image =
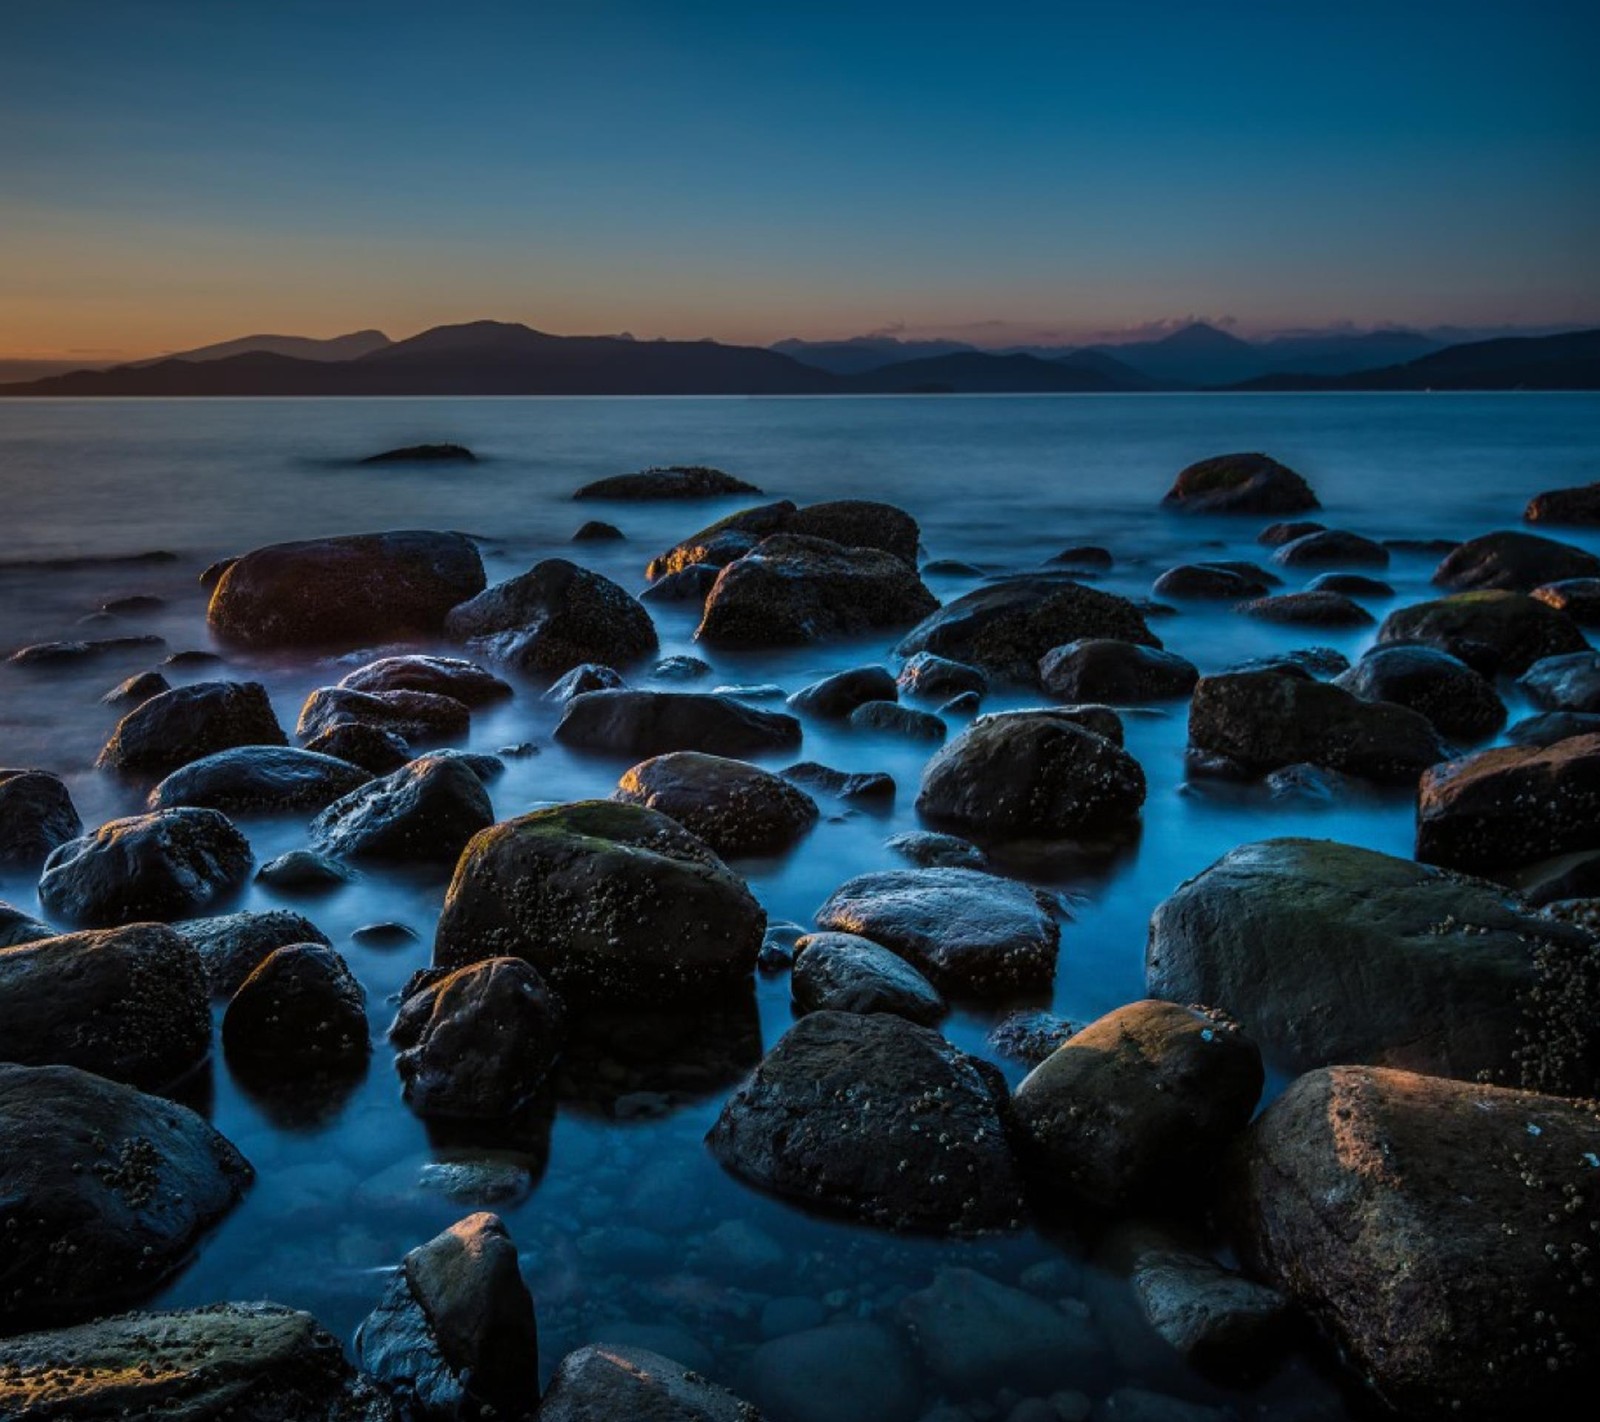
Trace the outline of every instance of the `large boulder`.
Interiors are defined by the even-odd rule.
[[[538,1413],[539,1422],[677,1422],[762,1422],[762,1415],[749,1404],[695,1372],[642,1347],[609,1345],[587,1346],[563,1357]]]
[[[182,686],[154,696],[123,717],[97,758],[98,767],[158,778],[203,757],[238,746],[284,746],[288,741],[273,711],[263,684],[217,681]]]
[[[1600,847],[1600,733],[1560,741],[1549,747],[1503,746],[1434,767],[1422,777],[1417,808],[1416,856],[1421,861],[1473,872],[1500,874],[1511,867],[1573,851]]]
[[[787,704],[800,713],[828,719],[845,719],[859,706],[877,700],[895,700],[897,695],[897,679],[885,668],[878,665],[865,665],[835,673],[805,687],[788,697]]]
[[[1363,701],[1340,686],[1270,671],[1224,674],[1199,680],[1189,710],[1189,743],[1195,750],[1222,757],[1252,774],[1263,774],[1289,765],[1308,764],[1382,783],[1408,784],[1449,753],[1432,724],[1420,713],[1392,703]]]
[[[287,909],[245,911],[224,915],[181,920],[172,924],[173,930],[193,946],[199,954],[211,994],[223,998],[230,997],[257,966],[276,949],[295,943],[330,943],[325,934],[307,918]]]
[[[619,666],[652,654],[659,646],[653,623],[642,605],[616,583],[561,558],[544,560],[524,574],[490,588],[452,610],[446,621],[446,634],[525,672],[557,676],[587,661]]]
[[[1337,1066],[1301,1077],[1267,1110],[1250,1132],[1233,1191],[1237,1241],[1251,1266],[1307,1309],[1386,1402],[1405,1417],[1503,1419],[1579,1415],[1597,1378],[1600,1295],[1590,1278],[1594,1219],[1600,1210],[1600,1126],[1591,1103],[1371,1067]]]
[[[1600,652],[1590,650],[1544,658],[1534,664],[1519,680],[1519,684],[1535,704],[1548,710],[1582,714],[1600,713]]]
[[[151,1292],[189,1256],[200,1237],[235,1205],[253,1173],[237,1150],[199,1116],[185,1107],[69,1066],[28,1067],[0,1063],[0,1201],[4,1201],[6,1248],[0,1251],[0,1330],[93,1317]]]
[[[421,1115],[432,1118],[500,1120],[511,1116],[542,1086],[561,1048],[564,1010],[534,968],[520,958],[496,956],[452,971],[436,970],[404,999],[389,1035],[396,1048],[396,1064],[408,1103]]]
[[[1053,981],[1060,934],[1059,924],[1027,885],[978,871],[958,868],[885,870],[861,875],[840,886],[817,911],[816,920],[821,929],[858,935],[890,949],[924,974],[942,992],[953,997],[1001,998],[1049,987]]]
[[[1487,677],[1500,673],[1520,674],[1540,658],[1587,649],[1588,643],[1575,621],[1543,602],[1521,593],[1494,590],[1463,593],[1398,609],[1386,616],[1377,633],[1378,644],[1414,642],[1432,646],[1457,657]]]
[[[364,992],[343,958],[330,946],[310,941],[274,949],[247,977],[230,1000],[222,1021],[222,1038],[230,1063],[252,1076],[265,1070],[297,1076],[326,1072],[340,1073],[353,1063],[364,1062],[370,1049]]]
[[[1194,512],[1270,514],[1295,513],[1321,507],[1310,485],[1298,473],[1264,454],[1253,452],[1215,456],[1190,465],[1181,471],[1163,501],[1166,506]]]
[[[1081,725],[1071,715],[1044,710],[981,716],[929,761],[924,772],[916,807],[926,818],[961,831],[985,836],[1060,838],[1090,836],[1124,827],[1137,819],[1147,791],[1141,765],[1115,742]]]
[[[390,773],[412,759],[412,750],[406,739],[391,729],[361,721],[348,720],[338,722],[308,739],[303,747],[310,752],[327,755],[359,766],[375,776]]]
[[[997,1070],[953,1047],[936,1032],[893,1015],[820,1012],[804,1017],[777,1042],[745,1085],[729,1099],[707,1138],[713,1154],[724,1167],[750,1184],[805,1204],[890,1228],[964,1234],[1012,1226],[1022,1213],[1021,1191],[1003,1126],[1004,1086]]]
[[[1352,668],[1335,678],[1335,684],[1365,701],[1395,703],[1425,716],[1442,737],[1480,740],[1495,734],[1506,723],[1507,711],[1491,681],[1445,651],[1429,646],[1381,645],[1368,651]]]
[[[637,472],[615,475],[585,484],[572,494],[574,500],[618,500],[627,501],[699,499],[731,495],[762,494],[762,489],[711,466],[674,466],[652,467]]]
[[[782,533],[822,539],[850,548],[876,549],[891,554],[914,567],[921,530],[913,517],[892,505],[868,501],[845,500],[816,504],[800,510],[789,500],[747,509],[720,519],[650,562],[646,574],[652,582],[699,564],[722,568],[751,551],[763,538]]]
[[[789,848],[810,829],[819,816],[815,800],[780,776],[746,762],[692,752],[676,752],[646,760],[625,773],[613,798],[626,803],[641,805],[669,816],[721,856],[775,854]]]
[[[449,610],[483,590],[486,579],[476,546],[462,533],[398,531],[327,538],[267,546],[240,557],[227,568],[213,589],[207,622],[220,640],[258,649],[386,642],[440,633]]]
[[[175,1312],[124,1314],[65,1329],[26,1334],[0,1341],[0,1413],[12,1422],[110,1422],[114,1419],[159,1417],[166,1422],[394,1422],[389,1398],[348,1364],[342,1344],[310,1315],[271,1302],[219,1304]]]
[[[533,1416],[539,1395],[538,1343],[533,1301],[521,1277],[516,1248],[501,1219],[490,1212],[470,1215],[406,1255],[381,1300],[357,1331],[355,1345],[362,1367],[394,1396],[403,1414],[420,1422],[442,1422],[481,1417],[516,1422]]]
[[[1464,542],[1444,557],[1431,579],[1438,586],[1457,591],[1502,590],[1528,593],[1540,585],[1565,579],[1600,576],[1600,558],[1572,545],[1530,533],[1512,530],[1492,533]]]
[[[1595,941],[1584,931],[1536,914],[1509,892],[1489,883],[1353,846],[1305,839],[1282,839],[1241,846],[1177,889],[1152,916],[1146,959],[1147,990],[1171,1002],[1221,1004],[1259,1045],[1270,1064],[1296,1073],[1332,1063],[1366,1063],[1552,1090],[1594,1093],[1600,1088],[1600,986],[1596,986]]]
[[[1011,579],[975,589],[932,613],[900,642],[896,652],[906,658],[925,651],[974,666],[994,677],[1028,685],[1037,684],[1039,660],[1057,646],[1087,638],[1111,638],[1156,648],[1162,645],[1131,601],[1057,576],[1041,575]]]
[[[704,999],[749,980],[765,928],[765,914],[744,883],[703,843],[666,816],[640,806],[588,801],[555,807],[495,825],[475,836],[461,856],[439,920],[434,948],[434,965],[449,968],[508,954],[528,960],[565,1002],[576,1008]]]
[[[1253,1113],[1265,1082],[1260,1051],[1231,1021],[1214,1012],[1152,999],[1129,1004],[1087,1026],[1059,1047],[1025,1078],[1013,1095],[1013,1118],[1048,1187],[1112,1209],[1145,1203],[1193,1207],[1202,1198],[1207,1176]]]
[[[91,927],[112,926],[142,920],[166,921],[196,914],[242,886],[254,861],[248,842],[220,811],[181,807],[109,821],[92,833],[62,845],[48,857],[39,885],[40,901],[47,911],[64,922]]]
[[[1600,482],[1546,491],[1534,496],[1526,507],[1524,518],[1530,522],[1569,524],[1600,524]]]
[[[310,824],[312,843],[324,852],[341,857],[452,863],[472,836],[495,821],[490,799],[479,777],[465,760],[441,754],[421,757],[380,780],[372,780],[324,808]]]
[[[1199,675],[1193,664],[1173,652],[1113,639],[1089,638],[1054,648],[1040,662],[1039,677],[1044,691],[1064,701],[1076,703],[1133,703],[1186,697],[1192,690]]]
[[[191,806],[228,812],[285,812],[318,810],[373,779],[367,770],[334,757],[285,746],[244,746],[214,753],[184,766],[164,778],[151,790],[147,803],[154,810]]]
[[[940,700],[971,693],[980,697],[988,692],[988,677],[981,669],[931,653],[921,652],[910,657],[903,666],[896,680],[897,690],[908,696]],[[864,699],[893,699],[886,691],[882,697]]]
[[[912,565],[891,553],[871,548],[849,548],[817,538],[785,534],[768,537],[748,553],[725,566],[707,598],[695,638],[713,646],[736,647],[801,645],[828,638],[857,635],[876,629],[911,625],[940,606]]]
[[[396,691],[418,691],[451,697],[470,707],[481,706],[512,695],[512,688],[507,682],[475,663],[463,659],[432,655],[408,654],[384,657],[366,664],[347,674],[337,685],[344,688],[373,694]]]
[[[888,1012],[929,1027],[946,1015],[948,1007],[938,990],[906,960],[883,946],[852,934],[826,932],[804,935],[797,941],[790,985],[795,1006],[799,1012],[832,1011],[863,1013]]]
[[[606,690],[580,694],[569,701],[554,734],[557,740],[575,747],[637,757],[652,757],[675,751],[695,751],[724,756],[759,754],[795,748],[801,740],[800,722],[792,716],[748,706],[730,696],[717,694],[628,690]]]
[[[389,732],[406,742],[434,742],[464,738],[470,726],[471,708],[454,697],[431,692],[406,690],[366,692],[343,687],[325,687],[314,690],[303,704],[296,727],[297,737],[322,753],[336,753],[323,740],[342,727],[352,725]],[[368,757],[360,757],[357,763],[368,765]]]
[[[64,781],[47,771],[27,769],[0,769],[0,871],[11,870],[36,871],[53,849],[81,834],[83,825]]]

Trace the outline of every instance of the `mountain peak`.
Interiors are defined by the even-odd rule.
[[[1158,347],[1197,353],[1212,351],[1250,350],[1249,343],[1206,322],[1193,322],[1152,343]]]

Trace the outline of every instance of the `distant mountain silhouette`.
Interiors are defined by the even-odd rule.
[[[1334,377],[1281,373],[1245,382],[1237,388],[1257,390],[1600,390],[1600,329],[1537,337],[1500,338],[1448,347],[1405,363]]]
[[[1263,374],[1272,368],[1271,362],[1253,344],[1205,323],[1194,322],[1156,340],[1118,344],[1102,344],[1089,348],[1120,361],[1152,380],[1165,385],[1202,386],[1228,384]]]
[[[1067,359],[1045,361],[1030,355],[998,355],[976,352],[964,352],[891,364],[851,378],[847,388],[864,393],[1033,393],[1110,392],[1139,388],[1119,380],[1096,366]]]
[[[389,346],[392,341],[382,332],[372,328],[336,337],[323,339],[289,335],[257,334],[129,363],[135,366],[153,365],[167,360],[198,362],[221,360],[240,355],[263,352],[311,361],[328,362],[352,360]]]
[[[897,363],[976,351],[969,343],[951,340],[903,341],[897,338],[884,336],[860,336],[840,341],[812,342],[794,338],[778,341],[771,348],[809,365],[840,375],[856,375]]]
[[[1410,361],[1440,350],[1449,343],[1416,331],[1394,329],[1358,334],[1311,334],[1280,337],[1256,344],[1275,369],[1296,374],[1342,375]]]

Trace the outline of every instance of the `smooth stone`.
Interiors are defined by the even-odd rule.
[[[923,975],[892,951],[861,937],[846,933],[824,932],[804,936],[796,942],[791,988],[795,1006],[800,1012],[833,1011],[867,1014],[886,1011],[928,1027],[944,1018],[949,1008],[940,994]]]
[[[777,854],[793,846],[816,822],[819,810],[811,797],[781,777],[746,762],[692,752],[676,752],[647,760],[625,772],[613,797],[622,802],[641,805],[669,816],[721,856]]]
[[[82,835],[83,825],[64,780],[49,772],[31,769],[0,769],[0,870],[36,871],[56,848]]]
[[[1543,584],[1574,578],[1600,577],[1600,557],[1566,543],[1521,531],[1503,530],[1469,540],[1445,556],[1431,579],[1438,586],[1457,591],[1494,589],[1526,593]]]
[[[859,706],[874,701],[891,701],[897,698],[896,678],[886,669],[878,664],[848,669],[831,675],[803,688],[788,698],[790,707],[801,714],[830,719],[845,719]]]
[[[642,471],[611,476],[581,486],[571,497],[575,500],[609,499],[630,501],[695,499],[738,495],[760,495],[764,492],[752,484],[711,466],[673,466],[647,468]]]
[[[102,704],[132,708],[142,704],[153,697],[171,689],[171,685],[163,675],[154,671],[147,671],[128,677],[101,697]]]
[[[947,867],[983,870],[989,867],[988,856],[974,844],[957,836],[927,831],[911,831],[893,836],[886,841],[884,846],[918,867],[927,868]]]
[[[849,714],[848,723],[853,730],[895,735],[910,740],[938,744],[946,738],[948,728],[937,715],[900,705],[897,701],[882,700],[863,703]]]
[[[469,448],[455,443],[428,443],[395,448],[362,458],[359,462],[366,465],[392,463],[402,463],[475,462],[477,457]]]
[[[784,778],[813,790],[848,801],[856,801],[875,805],[894,800],[896,785],[891,776],[883,772],[845,772],[813,762],[802,762],[788,767],[781,772]]]
[[[1366,701],[1397,703],[1421,714],[1430,721],[1441,736],[1479,740],[1494,735],[1505,723],[1508,712],[1491,682],[1463,662],[1436,648],[1423,646],[1377,646],[1368,651],[1352,668],[1336,678],[1334,683]]]
[[[122,718],[96,760],[96,767],[158,779],[204,756],[240,746],[285,746],[288,741],[274,713],[265,687],[259,682],[244,683],[217,681],[178,687],[150,698]]]
[[[495,822],[491,802],[477,774],[464,760],[438,755],[421,757],[387,776],[364,785],[328,806],[313,819],[308,832],[316,848],[335,857],[452,864],[472,837]]]
[[[1547,710],[1581,714],[1600,714],[1600,653],[1592,650],[1544,658],[1536,662],[1518,679],[1518,683],[1535,705]]]
[[[1257,536],[1257,542],[1265,546],[1278,547],[1309,534],[1322,531],[1326,525],[1313,521],[1282,521],[1273,523],[1263,528]]]
[[[1181,471],[1162,502],[1164,506],[1192,512],[1274,514],[1307,511],[1321,507],[1311,487],[1300,474],[1264,454],[1255,452],[1218,455],[1190,465]]]
[[[573,533],[571,541],[576,542],[605,541],[617,541],[624,540],[626,536],[616,525],[600,520],[589,520],[584,523]]]
[[[313,893],[331,890],[356,881],[359,877],[354,870],[332,858],[312,850],[296,849],[276,857],[257,871],[256,880],[284,893]]]
[[[306,741],[304,747],[307,751],[326,755],[361,767],[373,775],[387,775],[412,760],[413,752],[406,739],[390,729],[362,721],[341,721],[331,725]]]
[[[470,707],[451,696],[419,691],[364,692],[342,687],[323,687],[312,692],[304,703],[297,722],[296,736],[307,743],[348,722],[392,732],[406,742],[426,742],[456,739],[466,736],[470,725]]]
[[[100,639],[59,641],[26,646],[12,653],[7,659],[9,664],[19,667],[52,666],[74,663],[119,654],[166,647],[165,639],[152,635],[135,635]]]
[[[977,667],[926,652],[918,652],[905,662],[896,680],[898,690],[906,695],[931,699],[974,693],[981,697],[988,691],[988,676]],[[893,699],[887,695],[877,699]]]
[[[619,690],[589,692],[571,699],[554,733],[557,740],[574,747],[628,755],[641,759],[674,751],[695,751],[734,757],[793,749],[801,740],[800,724],[793,716],[747,706],[731,698],[692,693]]]
[[[157,783],[146,800],[152,811],[190,806],[232,813],[284,813],[320,809],[372,780],[370,772],[349,762],[287,746],[244,746],[218,752],[185,765]]]
[[[1153,584],[1152,591],[1156,596],[1186,600],[1238,601],[1265,595],[1270,591],[1270,581],[1254,572],[1213,563],[1181,564],[1162,573]]]
[[[717,578],[720,568],[712,564],[696,563],[666,574],[654,581],[639,594],[642,601],[679,602],[703,602]]]
[[[1531,596],[1563,613],[1583,627],[1600,627],[1600,577],[1564,579],[1540,585],[1532,590]]]
[[[1273,562],[1290,567],[1332,564],[1388,567],[1391,553],[1381,543],[1346,530],[1318,529],[1280,545],[1273,556]]]
[[[1361,574],[1345,572],[1327,572],[1317,576],[1308,583],[1306,590],[1310,592],[1332,592],[1352,598],[1384,599],[1394,597],[1396,593],[1394,587],[1384,580]]]
[[[477,707],[510,697],[514,691],[507,682],[476,663],[463,659],[433,655],[407,654],[384,657],[360,666],[343,677],[337,685],[342,688],[373,694],[398,691],[423,692],[450,697],[470,707]]]
[[[1044,691],[1065,701],[1077,703],[1125,703],[1182,698],[1190,693],[1200,674],[1192,663],[1174,653],[1111,639],[1086,639],[1053,649],[1041,661],[1038,674]]]
[[[1564,712],[1546,712],[1522,719],[1509,727],[1506,733],[1507,740],[1514,745],[1546,747],[1573,737],[1600,734],[1600,714],[1584,714]]]
[[[1581,524],[1600,524],[1600,482],[1570,487],[1541,492],[1533,497],[1526,507],[1524,518],[1530,522]]]
[[[1455,656],[1485,676],[1519,674],[1543,657],[1587,650],[1588,643],[1575,621],[1544,602],[1519,592],[1489,590],[1463,593],[1398,609],[1386,616],[1377,633],[1377,643],[1416,642],[1432,646]]]
[[[177,921],[171,925],[174,931],[191,943],[199,953],[213,997],[230,997],[254,970],[274,950],[295,943],[320,943],[329,946],[329,940],[315,924],[296,912],[281,909],[265,911],[247,911],[226,915]]]
[[[274,1074],[301,1075],[340,1068],[366,1059],[370,1049],[364,992],[342,957],[328,945],[308,941],[277,948],[257,965],[231,998],[222,1020],[222,1040],[231,1065],[247,1064],[247,1069],[269,1067]]]
[[[1303,591],[1260,598],[1241,604],[1237,611],[1262,620],[1283,623],[1338,627],[1349,627],[1369,625],[1377,620],[1365,609],[1345,594],[1329,591]]]
[[[920,532],[917,522],[904,511],[883,503],[848,500],[813,505],[803,509],[786,500],[739,511],[715,522],[651,561],[645,573],[652,582],[696,565],[711,565],[719,569],[748,553],[766,537],[782,533],[824,539],[848,548],[867,548],[889,552],[914,568]]]

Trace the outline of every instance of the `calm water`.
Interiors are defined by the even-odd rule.
[[[156,632],[175,650],[209,647],[197,572],[214,559],[274,540],[388,527],[452,527],[482,536],[491,582],[556,553],[573,557],[638,591],[649,556],[745,501],[621,506],[570,503],[570,490],[591,479],[656,463],[713,463],[796,502],[860,496],[900,504],[919,518],[929,558],[966,560],[991,573],[1027,569],[1067,545],[1104,543],[1118,558],[1102,587],[1140,596],[1167,565],[1202,557],[1263,557],[1253,538],[1263,520],[1191,520],[1157,508],[1175,471],[1195,458],[1232,449],[1263,449],[1304,472],[1322,495],[1325,522],[1388,538],[1462,537],[1515,523],[1532,492],[1600,477],[1600,398],[1590,395],[1357,396],[113,402],[0,402],[0,650],[47,639]],[[330,897],[295,901],[346,954],[367,989],[375,1048],[369,1072],[340,1099],[284,1106],[246,1093],[218,1059],[195,1097],[258,1168],[257,1186],[157,1303],[267,1297],[307,1308],[344,1334],[373,1306],[397,1257],[473,1207],[439,1191],[437,1162],[495,1162],[498,1194],[478,1197],[507,1218],[538,1306],[546,1373],[569,1347],[600,1338],[643,1340],[737,1388],[782,1299],[795,1317],[890,1316],[897,1299],[949,1264],[971,1264],[1008,1283],[1052,1260],[1046,1290],[1105,1329],[1113,1361],[1109,1375],[1062,1381],[1097,1398],[1121,1383],[1152,1387],[1251,1416],[1341,1416],[1350,1405],[1308,1354],[1251,1393],[1221,1393],[1160,1356],[1121,1323],[1116,1285],[1084,1262],[1091,1240],[1034,1234],[963,1244],[904,1239],[813,1219],[726,1180],[700,1140],[755,1048],[753,1022],[769,1045],[790,1021],[786,978],[760,979],[746,1020],[712,1037],[709,1061],[681,1061],[669,1103],[628,1094],[663,1085],[616,1061],[590,1072],[514,1141],[435,1140],[402,1104],[384,1036],[400,984],[427,959],[445,877],[369,870]],[[1402,854],[1410,849],[1410,798],[1371,791],[1330,806],[1184,784],[1182,710],[1131,713],[1127,739],[1151,782],[1141,843],[1111,865],[1030,873],[1074,898],[1052,1007],[1082,1021],[1142,995],[1142,954],[1149,911],[1179,882],[1240,842],[1284,833],[1335,837]],[[773,920],[803,923],[844,877],[897,863],[882,841],[917,824],[911,805],[924,751],[892,740],[807,726],[803,758],[894,773],[902,791],[891,813],[824,811],[824,820],[791,856],[739,863]],[[90,769],[115,718],[96,698],[160,651],[48,671],[0,667],[0,761],[64,773],[87,824],[136,809],[135,796]],[[537,744],[490,787],[498,816],[609,791],[627,762],[565,752],[549,740],[555,717],[532,688],[474,719],[473,749]],[[791,691],[829,670],[886,656],[891,639],[731,657],[695,648],[689,610],[653,605],[664,654],[694,651],[714,664],[714,683],[776,683]],[[1245,656],[1317,642],[1356,656],[1372,631],[1301,633],[1193,605],[1155,625],[1166,642],[1208,672]],[[172,679],[227,675],[265,680],[287,727],[306,693],[354,664],[234,659]],[[473,466],[360,468],[355,458],[396,444],[449,439],[482,456]],[[303,842],[298,819],[241,819],[260,861]],[[1433,556],[1398,552],[1388,575],[1401,602],[1426,596]],[[400,949],[360,947],[350,932],[377,919],[405,922],[419,937]],[[140,592],[168,598],[158,610],[83,626],[104,601]],[[172,551],[173,563],[43,567],[40,559]],[[945,1029],[962,1047],[979,1052],[993,1017],[962,1010]],[[628,541],[570,546],[570,533],[589,516],[619,523]],[[0,896],[37,913],[32,883],[0,880]],[[928,576],[941,599],[967,591],[976,577]],[[286,903],[252,886],[235,907]],[[986,709],[1029,703],[1000,695]]]

